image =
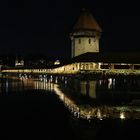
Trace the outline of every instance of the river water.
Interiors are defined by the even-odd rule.
[[[0,79],[0,119],[1,123],[0,128],[2,129],[1,134],[6,138],[24,139],[28,138],[47,139],[77,139],[81,140],[84,139],[88,140],[95,139],[119,139],[135,138],[139,136],[140,122],[140,82],[139,78],[116,78],[85,80],[63,77],[61,84],[58,82],[57,78],[51,83],[51,79],[41,79],[35,80],[23,78],[19,79],[10,79],[6,78]]]

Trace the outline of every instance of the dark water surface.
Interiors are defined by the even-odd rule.
[[[29,81],[29,83],[23,83],[22,81],[3,79],[1,80],[0,105],[0,120],[1,124],[0,126],[1,130],[0,135],[10,139],[14,138],[19,139],[24,139],[28,138],[35,139],[33,138],[42,139],[71,139],[75,137],[71,129],[69,122],[70,117],[70,113],[69,111],[63,104],[59,99],[57,95],[52,92],[42,89],[34,89],[33,81]]]
[[[72,114],[71,107],[76,105],[73,102],[73,101],[63,95],[60,89],[56,88],[58,86],[44,82],[23,79],[21,80],[1,79],[0,86],[0,129],[1,127],[0,136],[11,139],[41,139],[64,139],[68,140],[73,139],[85,140],[98,139],[136,139],[137,136],[139,136],[140,125],[140,121],[136,118],[130,119],[120,119],[117,115],[118,112],[111,118],[102,119],[102,108],[94,108],[91,110],[98,110],[97,117],[91,119],[87,119],[76,117]],[[73,85],[73,90],[81,86],[82,91],[81,92],[85,95],[88,91],[93,100],[88,100],[89,102],[93,102],[95,98],[101,98],[103,102],[106,103],[102,98],[104,97],[108,98],[104,94],[100,95],[95,88],[95,81],[91,81],[91,86],[87,85],[87,82],[83,81],[78,86],[78,82],[76,88]],[[79,103],[78,108],[85,113],[89,112],[90,108],[83,107],[82,103]],[[137,96],[139,100],[139,92],[138,88],[134,90]],[[105,88],[107,86],[103,86],[99,89],[102,91],[106,91]],[[139,110],[139,106],[137,106],[136,110]],[[124,99],[125,103],[129,101]],[[98,94],[94,94],[96,90]],[[127,94],[128,99],[131,98]],[[84,98],[80,96],[80,100]],[[107,107],[107,111],[111,109]],[[86,117],[90,114],[83,116]],[[110,102],[110,99],[106,100]],[[74,110],[73,113],[77,113]],[[96,88],[98,87],[96,84]],[[117,90],[113,91],[116,92]],[[114,88],[111,89],[114,90]]]

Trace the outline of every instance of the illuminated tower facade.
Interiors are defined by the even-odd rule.
[[[23,67],[24,65],[24,60],[22,58],[19,62],[18,58],[16,58],[15,63],[15,67],[20,67],[18,66]]]
[[[75,25],[71,34],[71,41],[72,43],[71,48],[72,53],[72,58],[79,55],[89,52],[99,52],[99,41],[102,30],[92,15],[88,10],[84,9],[83,9],[81,14],[76,24]]]
[[[23,65],[24,67],[24,62],[23,57],[20,62],[22,67]]]
[[[19,62],[18,63],[18,58],[16,56],[15,62],[15,66],[17,66]]]

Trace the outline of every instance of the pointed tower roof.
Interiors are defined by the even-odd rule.
[[[82,12],[78,20],[73,29],[75,30],[73,31],[80,30],[94,30],[100,32],[102,32],[102,30],[100,26],[99,26],[97,22],[89,11],[90,10],[84,9],[82,9]]]

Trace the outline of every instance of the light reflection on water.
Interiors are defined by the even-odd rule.
[[[57,83],[58,82],[56,79],[56,83],[52,83],[52,78],[51,76],[51,80],[47,80],[48,82],[45,80],[42,81],[29,79],[13,80],[5,79],[5,81],[0,83],[0,93],[5,92],[6,96],[9,92],[18,92],[20,91],[33,89],[37,90],[41,90],[54,91],[51,93],[56,93],[60,99],[64,104],[71,112],[73,116],[77,118],[81,118],[89,120],[96,118],[100,120],[112,118],[129,119],[140,119],[140,106],[131,104],[132,105],[114,105],[110,106],[106,105],[98,105],[94,106],[86,104],[77,104],[75,100],[74,100],[63,92],[62,91],[60,87]],[[93,80],[91,81],[80,81],[80,88],[81,94],[86,95],[88,95],[90,98],[95,99],[97,98],[97,89],[96,89],[100,84],[101,89],[104,89],[105,91],[105,87],[110,90],[111,88],[112,90],[115,85],[116,80],[109,79],[108,82],[102,80],[98,81]],[[68,84],[68,82],[65,82],[65,84]]]
[[[81,94],[89,96],[91,98],[95,99],[96,97],[96,87],[97,81],[82,81],[80,82]]]
[[[101,120],[103,119],[110,118],[131,119],[140,119],[140,108],[138,104],[138,106],[128,105],[116,106],[118,105],[112,106],[103,105],[97,106],[92,106],[83,104],[78,104],[63,92],[58,84],[50,83],[52,82],[47,83],[43,82],[42,84],[41,82],[39,87],[39,81],[35,81],[35,89],[42,89],[46,90],[55,91],[55,92],[63,102],[65,106],[67,106],[74,116],[78,118],[82,118],[87,119],[89,120],[93,118],[97,118]],[[96,99],[96,89],[98,82],[94,80],[90,81],[80,81],[80,88],[81,94],[85,95],[88,94],[90,98],[95,99]],[[108,86],[107,84],[108,89],[109,89],[115,85],[115,79],[109,79]],[[66,83],[67,85],[67,82],[63,82]],[[102,82],[104,82],[103,80]]]
[[[136,109],[140,107],[126,106],[100,106],[94,107],[87,105],[77,105],[74,101],[69,98],[60,90],[58,85],[54,84],[53,89],[60,98],[69,109],[70,109],[74,116],[83,118],[88,119],[97,118],[101,120],[107,118],[119,118],[123,119],[128,118],[136,119],[140,119],[140,110],[138,110]]]

